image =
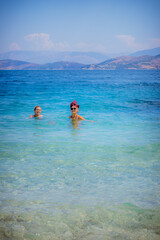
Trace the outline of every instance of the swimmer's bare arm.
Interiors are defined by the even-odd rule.
[[[83,120],[93,122],[95,121],[90,120],[86,120],[86,119],[79,115],[78,116],[78,120]],[[68,117],[72,119],[72,114],[71,116]]]
[[[88,120],[79,115],[78,116],[78,120],[83,120],[93,122],[95,121],[89,120]]]
[[[34,115],[30,115],[32,116],[25,118],[27,119],[35,117]]]
[[[78,119],[81,120],[85,120],[82,116],[78,115]]]
[[[36,117],[35,115],[30,115],[30,117],[29,118],[25,118],[27,119]],[[41,116],[38,116],[38,119],[40,117],[41,119],[43,116],[44,115],[39,115]]]

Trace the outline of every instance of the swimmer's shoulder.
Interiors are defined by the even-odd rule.
[[[78,116],[78,120],[85,120],[82,116],[78,115],[76,116]]]
[[[83,117],[77,114],[77,116],[76,120],[85,120]],[[72,115],[70,115],[69,118],[72,119]]]
[[[34,115],[32,115],[28,118],[36,118],[36,116]],[[41,115],[37,118],[43,118],[43,115]]]

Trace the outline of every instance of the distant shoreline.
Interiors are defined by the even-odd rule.
[[[159,70],[160,68],[160,55],[154,56],[150,56],[147,55],[143,56],[136,57],[132,56],[123,56],[115,58],[112,58],[100,63],[96,64],[84,64],[75,62],[71,62],[63,61],[51,63],[41,64],[32,63],[24,61],[10,59],[6,59],[0,60],[0,70],[46,70],[44,71],[53,70]]]

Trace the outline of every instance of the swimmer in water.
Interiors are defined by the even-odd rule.
[[[30,116],[30,118],[34,118],[35,117],[36,118],[40,118],[44,116],[40,114],[42,113],[41,112],[42,110],[40,106],[35,106],[34,110],[35,114]]]
[[[77,101],[74,100],[70,105],[70,107],[72,115],[69,116],[70,119],[75,120],[85,120],[83,117],[77,114],[79,110],[79,104],[78,106]]]

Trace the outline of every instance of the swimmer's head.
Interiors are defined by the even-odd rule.
[[[42,110],[40,106],[35,106],[34,111],[36,116],[37,114],[37,116],[40,115]]]
[[[73,115],[73,113],[76,114],[79,110],[79,105],[78,105],[76,100],[75,100],[70,104],[70,108]]]
[[[75,106],[79,108],[79,105],[78,105],[76,100],[75,99],[72,103],[71,101],[70,108],[73,106]]]

